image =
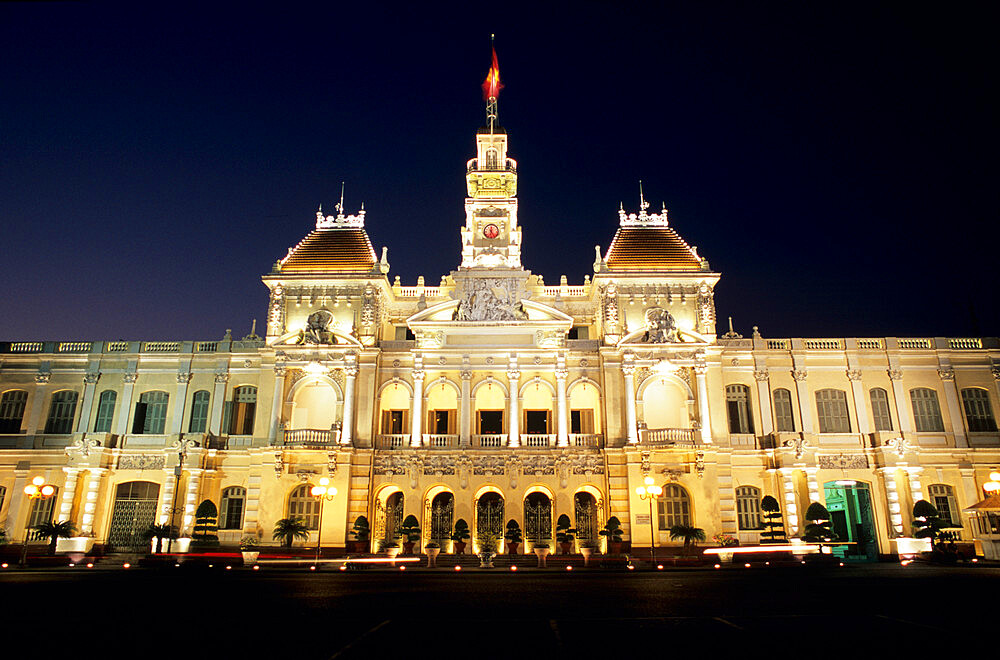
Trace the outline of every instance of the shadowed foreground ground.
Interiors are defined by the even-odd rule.
[[[117,658],[201,657],[372,658],[379,654],[409,658],[586,657],[685,652],[715,657],[732,653],[864,657],[875,650],[920,655],[939,650],[967,651],[989,647],[996,634],[991,594],[1000,593],[1000,568],[872,565],[837,568],[792,567],[633,573],[566,571],[400,571],[326,572],[202,569],[5,571],[0,574],[6,652],[54,657]]]

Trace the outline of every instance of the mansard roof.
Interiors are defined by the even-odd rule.
[[[697,257],[692,249],[671,227],[661,226],[635,226],[633,227],[619,227],[609,247],[605,261],[608,269],[612,271],[642,271],[659,270],[682,271],[703,271],[701,260]]]
[[[377,261],[376,254],[364,227],[365,213],[363,208],[355,215],[343,215],[341,202],[337,207],[337,215],[324,216],[321,208],[317,213],[316,228],[294,247],[290,249],[288,255],[278,263],[281,273],[303,273],[366,272],[371,270]]]

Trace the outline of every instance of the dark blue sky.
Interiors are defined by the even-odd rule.
[[[724,274],[715,298],[721,320],[730,314],[744,335],[757,323],[765,336],[1000,335],[996,290],[997,130],[996,15],[987,3],[921,7],[798,3],[725,4],[623,9],[610,3],[577,3],[568,6],[491,4],[492,10],[428,9],[433,4],[310,10],[287,4],[206,9],[203,5],[63,3],[0,4],[0,201],[4,298],[0,339],[213,339],[230,327],[240,336],[265,313],[266,291],[258,278],[313,226],[317,203],[331,210],[346,179],[348,210],[365,203],[372,242],[389,247],[390,275],[412,285],[419,273],[432,285],[459,264],[465,161],[473,155],[475,129],[484,121],[480,85],[489,64],[488,34],[495,31],[502,79],[500,114],[518,165],[524,266],[555,284],[563,273],[575,284],[591,271],[595,243],[606,249],[616,227],[619,201],[635,211],[639,178],[655,208],[665,200],[674,227]]]

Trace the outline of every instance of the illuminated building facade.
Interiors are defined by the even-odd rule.
[[[377,253],[365,228],[365,211],[316,215],[315,228],[262,278],[270,292],[264,334],[213,341],[18,341],[0,344],[0,516],[12,541],[23,539],[25,528],[49,520],[72,520],[85,544],[131,549],[151,523],[174,522],[189,533],[197,504],[208,498],[220,508],[220,539],[230,546],[249,534],[268,544],[277,519],[300,517],[332,547],[343,548],[359,515],[371,520],[373,541],[392,537],[405,515],[419,519],[424,543],[437,539],[446,548],[455,520],[466,519],[474,533],[502,535],[507,521],[516,520],[526,536],[522,552],[554,537],[557,518],[565,513],[578,531],[577,543],[594,540],[610,515],[619,518],[634,546],[671,546],[669,527],[685,523],[754,544],[760,539],[762,496],[776,497],[789,535],[800,534],[809,502],[824,502],[841,537],[853,540],[857,559],[896,553],[896,539],[910,535],[912,503],[925,498],[963,527],[963,538],[990,537],[991,529],[974,530],[965,508],[983,499],[982,486],[1000,463],[1000,437],[996,423],[1000,346],[995,338],[770,338],[717,334],[714,289],[721,276],[642,197],[636,213],[621,210],[608,250],[596,252],[592,276],[579,283],[548,283],[522,266],[516,164],[496,115],[495,92],[485,127],[476,131],[476,155],[469,162],[458,266],[432,285],[391,280],[386,248]],[[308,489],[326,476],[339,494],[321,510]],[[23,488],[39,475],[57,488],[53,498],[28,499]],[[664,489],[652,510],[634,491],[648,476]]]

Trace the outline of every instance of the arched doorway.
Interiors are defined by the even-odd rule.
[[[107,539],[107,544],[115,550],[149,551],[149,546],[146,533],[155,520],[159,494],[159,485],[153,482],[139,481],[120,483],[117,487]]]
[[[375,508],[375,521],[372,538],[376,543],[380,541],[397,541],[399,534],[399,529],[403,520],[404,496],[401,491],[396,490],[385,495],[385,491],[376,499]]]
[[[587,541],[597,542],[600,538],[598,533],[600,529],[597,501],[591,493],[584,491],[576,493],[574,497],[575,525],[577,532],[576,537],[581,544]]]
[[[485,492],[478,498],[476,506],[476,533],[475,540],[477,544],[477,552],[479,540],[487,536],[493,536],[499,544],[503,541],[504,527],[504,500],[502,494],[495,492]]]
[[[337,420],[337,410],[338,398],[336,390],[328,383],[322,380],[316,379],[299,386],[293,394],[292,406],[289,430],[308,429],[329,431]]]
[[[524,535],[526,542],[530,542],[533,546],[539,543],[551,543],[552,531],[552,512],[551,499],[543,492],[536,491],[527,495],[524,502],[524,525],[525,531]]]
[[[454,495],[449,492],[441,492],[432,499],[430,507],[430,541],[438,543],[441,547],[445,547],[451,536],[454,510]]]
[[[833,547],[834,554],[851,561],[876,561],[878,557],[878,545],[875,531],[874,516],[869,484],[847,480],[839,480],[824,483],[826,507],[831,517],[832,528],[838,540],[852,543],[852,545],[838,546]]]

